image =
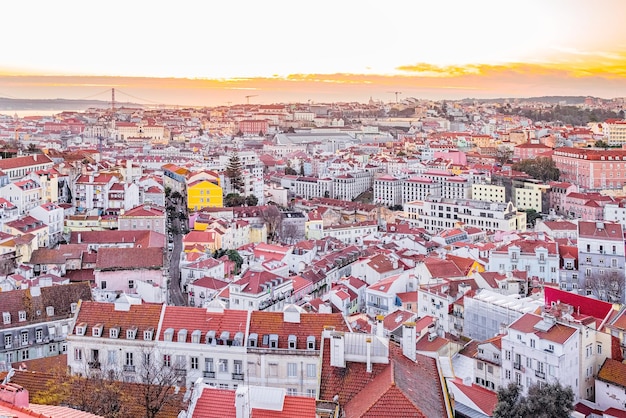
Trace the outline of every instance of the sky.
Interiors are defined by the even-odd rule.
[[[150,104],[217,105],[240,103],[310,102],[379,100],[389,102],[404,98],[445,99],[540,96],[545,95],[588,95],[607,98],[626,97],[626,0],[527,0],[523,1],[459,0],[379,0],[319,0],[311,3],[286,0],[175,1],[111,0],[106,1],[28,0],[3,4],[0,31],[0,97],[27,98],[108,99],[111,87],[116,89],[116,99]]]

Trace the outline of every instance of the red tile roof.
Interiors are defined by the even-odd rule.
[[[316,349],[320,349],[320,342],[323,330],[327,326],[332,326],[338,331],[349,331],[349,328],[342,314],[338,313],[300,313],[300,322],[284,322],[284,312],[275,312],[253,311],[251,315],[250,326],[250,334],[255,333],[259,336],[258,347],[262,347],[262,336],[274,334],[278,335],[278,348],[288,348],[288,336],[293,335],[298,337],[296,343],[296,349],[307,349],[307,336],[314,336],[316,340]]]
[[[542,317],[531,313],[526,313],[510,325],[510,329],[511,329],[525,333],[534,333],[540,339],[542,339],[560,344],[565,343],[570,337],[576,333],[577,329],[560,323],[556,323],[547,331],[540,331],[535,329],[535,325],[541,321],[542,321]]]
[[[232,341],[238,332],[242,332],[242,337],[241,344],[244,345],[243,336],[245,334],[248,317],[248,311],[236,310],[223,310],[223,312],[216,312],[202,308],[170,306],[166,306],[165,311],[161,325],[161,332],[158,337],[159,341],[164,341],[163,334],[167,329],[174,329],[174,341],[177,341],[178,330],[187,329],[187,336],[185,342],[191,343],[192,333],[196,330],[201,331],[200,341],[205,344],[207,331],[215,331],[215,338],[219,339],[223,332],[229,332],[229,340]]]
[[[157,247],[147,248],[141,248],[134,247],[130,248],[99,248],[96,263],[96,270],[124,270],[147,269],[160,269],[163,265],[163,253],[162,249]]]
[[[88,301],[81,304],[76,321],[77,326],[84,323],[87,326],[86,335],[92,335],[92,327],[98,324],[102,324],[101,338],[109,338],[109,329],[116,327],[120,327],[118,335],[120,339],[126,338],[126,330],[137,327],[136,339],[143,340],[143,332],[152,328],[155,334],[158,327],[160,318],[164,305],[158,304],[143,303],[135,305],[131,304],[128,310],[115,310],[117,304],[113,303],[105,303]],[[72,333],[76,336],[76,326]]]
[[[619,361],[610,358],[606,358],[602,366],[598,372],[597,377],[599,380],[626,388],[626,365]]]
[[[330,366],[330,346],[327,338],[324,342],[320,391],[320,399],[333,399],[334,395],[339,395],[339,403],[344,406],[345,417],[417,417],[424,418],[449,416],[438,369],[435,359],[418,354],[415,362],[405,357],[398,346],[390,345],[390,364],[373,364],[371,373],[366,372],[366,363],[347,362],[345,368]]]

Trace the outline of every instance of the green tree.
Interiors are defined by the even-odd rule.
[[[542,214],[537,212],[535,209],[526,209],[525,211],[527,215],[527,223],[532,225],[532,227],[534,227],[537,219],[541,219],[542,218]]]
[[[239,194],[237,193],[228,193],[224,199],[224,206],[227,207],[238,207],[243,206],[245,202],[245,198]]]
[[[249,195],[245,197],[245,205],[250,206],[257,206],[258,202],[258,198],[254,195]]]
[[[300,163],[300,176],[305,176],[304,163],[302,160]]]
[[[529,159],[523,160],[517,163],[513,164],[512,169],[514,170],[523,172],[534,178],[545,182],[558,180],[560,176],[560,172],[555,163],[551,158],[545,157],[539,157],[535,159]]]
[[[241,270],[241,266],[243,265],[243,259],[237,250],[231,249],[226,251],[226,255],[227,255],[229,260],[235,263],[235,270],[234,274],[238,274]]]
[[[242,193],[244,188],[244,180],[242,176],[243,169],[243,165],[236,151],[232,153],[227,166],[225,174],[229,179],[231,186],[232,191],[236,193]]]
[[[497,397],[498,401],[493,412],[493,418],[547,418],[568,417],[573,410],[574,395],[571,387],[563,387],[559,382],[552,384],[534,384],[529,387],[527,396],[523,396],[519,385],[512,383],[498,390]]]

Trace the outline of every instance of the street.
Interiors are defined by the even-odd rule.
[[[185,294],[183,294],[180,284],[180,255],[182,251],[182,232],[183,230],[181,221],[178,216],[185,209],[181,203],[175,202],[170,198],[167,198],[170,205],[176,207],[171,220],[172,224],[172,229],[177,233],[173,233],[173,247],[169,254],[170,259],[169,264],[169,284],[170,304],[180,306],[187,306],[187,299]]]

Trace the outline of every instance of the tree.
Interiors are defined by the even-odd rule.
[[[300,233],[298,227],[295,223],[289,222],[291,223],[285,223],[282,225],[281,236],[282,241],[289,244],[292,244],[296,242],[301,238]]]
[[[585,286],[587,290],[591,291],[592,295],[600,300],[612,303],[617,303],[621,301],[624,290],[624,275],[616,271],[609,271],[602,274],[597,272],[585,278]]]
[[[569,416],[573,408],[574,395],[571,387],[563,387],[559,382],[552,384],[549,383],[535,384],[529,387],[527,396],[523,396],[521,392],[521,387],[515,383],[511,383],[507,387],[503,387],[498,390],[497,397],[498,401],[494,409],[492,416],[494,418],[548,418],[565,417]]]
[[[529,159],[523,160],[513,165],[511,169],[523,172],[534,178],[545,182],[558,180],[560,176],[560,172],[555,163],[551,158],[545,157],[539,157],[535,159]]]
[[[171,194],[171,198],[176,202],[178,202],[182,201],[182,195],[179,191],[175,191]]]
[[[165,196],[168,197],[171,195],[171,188],[166,186],[164,189]]]
[[[508,163],[513,155],[513,150],[510,148],[506,146],[499,146],[497,149],[495,154],[496,160],[500,165],[504,165],[504,164]]]
[[[609,148],[609,144],[605,141],[601,140],[596,140],[594,144],[594,147],[601,148],[605,148],[605,149]]]
[[[238,274],[241,270],[241,266],[243,265],[243,259],[237,250],[232,249],[226,251],[226,255],[227,255],[229,260],[235,263],[235,270],[234,274]]]
[[[541,219],[542,218],[542,214],[537,212],[535,209],[526,209],[525,211],[527,215],[527,223],[534,227],[537,219]]]
[[[304,163],[302,160],[300,163],[300,176],[305,176]]]
[[[225,174],[228,179],[229,179],[232,191],[235,193],[242,193],[244,189],[244,180],[242,176],[243,169],[243,165],[236,151],[232,153],[227,166]]]
[[[167,406],[174,406],[181,401],[177,387],[180,383],[178,370],[186,369],[186,364],[174,364],[169,354],[163,354],[154,349],[144,349],[141,354],[141,360],[138,367],[138,375],[139,381],[145,384],[139,386],[137,401],[145,411],[145,418],[156,418],[161,410]]]
[[[238,207],[242,206],[245,202],[245,198],[237,193],[228,193],[224,199],[224,206],[227,207]]]
[[[254,195],[247,195],[245,199],[245,205],[250,206],[256,206],[258,203],[258,198]]]
[[[276,238],[276,234],[282,222],[282,215],[279,209],[274,205],[267,205],[261,212],[261,217],[266,225],[267,231],[268,241],[271,242]]]
[[[285,169],[285,174],[288,175],[298,175],[298,172],[294,169],[288,165]]]

